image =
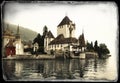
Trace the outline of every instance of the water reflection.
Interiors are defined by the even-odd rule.
[[[73,80],[71,79],[86,80],[90,80],[103,79],[107,79],[107,77],[103,76],[101,78],[101,74],[102,74],[108,71],[106,71],[107,60],[97,59],[87,59],[83,60],[77,59],[72,59],[68,60],[4,60],[3,63],[3,72],[6,77],[7,80],[20,80],[25,79],[29,80],[34,79],[48,80],[59,79],[61,80],[66,79]]]

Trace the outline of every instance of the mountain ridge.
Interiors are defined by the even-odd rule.
[[[33,40],[37,35],[38,33],[37,32],[30,29],[26,28],[22,26],[19,26],[19,30],[21,38],[23,41],[30,41],[28,40],[32,41],[33,41]],[[4,23],[4,26],[3,30],[6,30],[4,29],[8,27],[10,31],[11,30],[15,36],[16,32],[17,34],[17,29],[18,25],[16,25],[8,23]]]

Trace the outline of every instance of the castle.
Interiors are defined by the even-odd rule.
[[[85,44],[84,33],[81,34],[83,35],[80,35],[78,39],[75,36],[76,25],[70,20],[68,16],[65,16],[62,21],[61,21],[57,27],[57,37],[55,38],[51,31],[48,31],[45,36],[44,41],[44,52],[46,52],[48,54],[53,54],[50,52],[55,52],[60,51],[64,52],[65,51],[69,51],[73,52],[77,51],[81,52],[85,50],[86,48],[85,49]],[[7,28],[4,30],[3,35],[3,47],[4,51],[3,51],[6,56],[13,55],[23,55],[25,54],[24,49],[25,46],[23,44],[21,40],[19,27],[18,25],[16,33],[15,35],[10,31],[8,25]],[[33,46],[33,51],[37,51],[35,50],[38,49],[38,45],[36,42]]]
[[[52,33],[51,32],[51,31],[48,32],[45,37],[44,42],[44,51],[49,54],[52,52],[50,51],[63,51],[67,50],[71,51],[75,51],[79,50],[80,51],[85,50],[85,44],[84,33],[82,33],[78,39],[76,38],[75,37],[75,30],[76,28],[75,23],[74,23],[70,20],[68,16],[65,16],[62,21],[61,21],[57,27],[57,36],[55,39]],[[70,47],[68,50],[69,45]],[[79,47],[80,46],[82,47]]]

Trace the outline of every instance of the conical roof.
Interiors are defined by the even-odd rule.
[[[65,16],[58,26],[63,26],[61,25],[70,24],[68,23],[73,22],[67,17],[69,16]]]
[[[51,31],[48,31],[50,32],[46,32],[48,33],[46,34],[48,38],[54,38],[54,37]]]
[[[19,39],[20,37],[20,35],[19,24],[17,28],[16,39]]]

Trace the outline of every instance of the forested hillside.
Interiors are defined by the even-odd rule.
[[[21,36],[22,40],[27,41],[32,40],[33,42],[33,40],[37,35],[38,33],[27,28],[20,26],[19,25],[19,29]],[[7,27],[9,27],[10,30],[13,31],[14,34],[16,34],[18,25],[9,24],[5,23],[4,26],[3,30],[4,29]]]

